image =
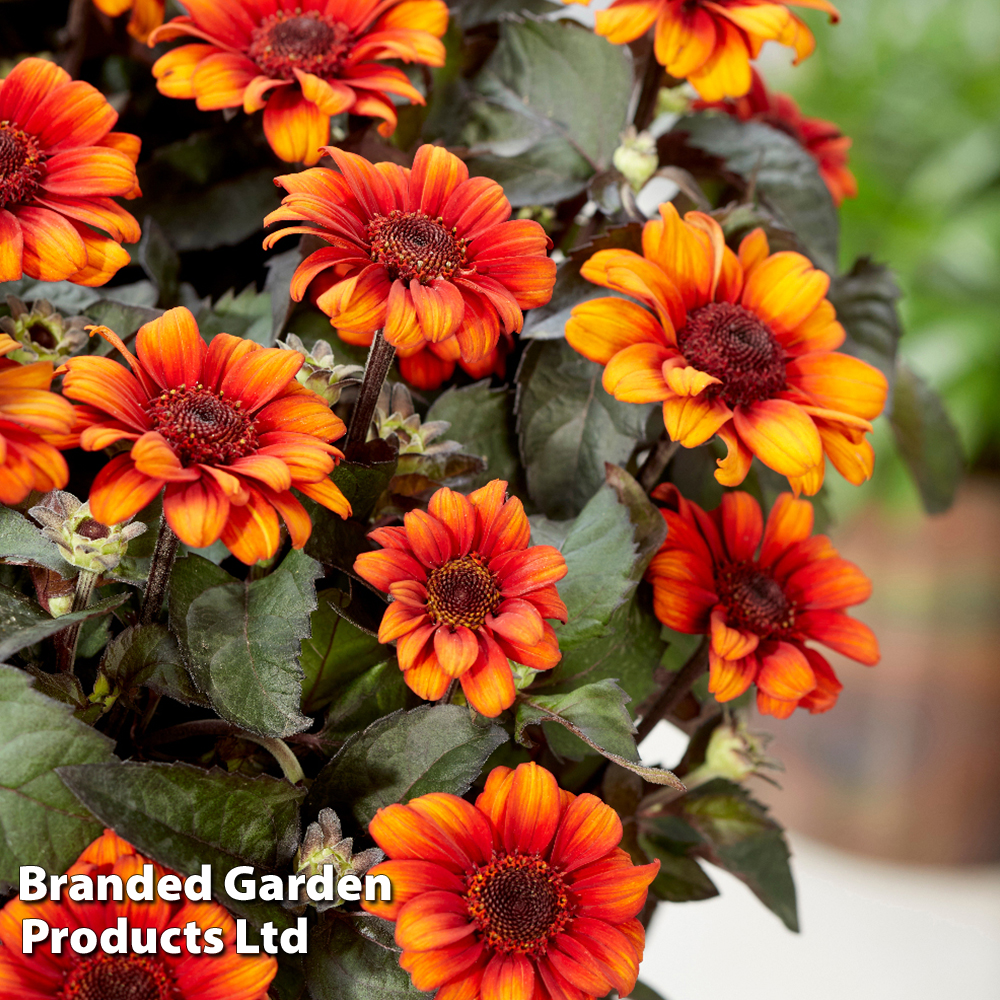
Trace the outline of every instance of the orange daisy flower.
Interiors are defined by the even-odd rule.
[[[309,515],[290,490],[294,488],[342,517],[350,516],[351,506],[328,476],[343,453],[328,443],[344,435],[344,424],[318,396],[298,384],[294,377],[304,359],[298,352],[269,349],[227,334],[217,334],[207,346],[190,311],[180,306],[140,328],[136,337],[136,356],[105,326],[95,329],[127,359],[133,373],[109,358],[90,356],[70,358],[61,369],[64,395],[85,405],[78,408],[84,426],[80,442],[84,450],[97,451],[119,441],[133,442],[130,451],[117,454],[96,476],[89,497],[93,518],[108,525],[124,521],[145,507],[166,486],[162,509],[170,526],[184,544],[202,548],[221,538],[233,554],[248,565],[276,554],[280,539],[279,513],[285,522],[295,548],[303,548],[312,530]]]
[[[151,32],[163,24],[165,5],[164,0],[93,0],[94,4],[101,12],[110,17],[118,17],[131,9],[132,13],[127,29],[129,34],[141,43],[145,43]]]
[[[330,141],[330,117],[346,112],[382,118],[379,133],[390,136],[398,123],[392,93],[419,105],[426,102],[401,70],[378,60],[395,59],[432,66],[444,66],[446,52],[440,39],[447,29],[448,11],[443,0],[185,0],[189,16],[176,17],[152,33],[149,44],[191,36],[203,41],[178,47],[157,60],[152,69],[160,92],[171,98],[194,99],[202,111],[242,107],[247,114],[264,109],[263,130],[274,153],[287,162],[317,163],[321,147]]]
[[[673,484],[661,484],[652,494],[667,505],[660,510],[668,526],[668,536],[645,575],[654,587],[654,611],[662,623],[681,633],[709,635],[710,690],[719,702],[732,701],[756,682],[758,710],[783,719],[800,706],[818,714],[832,708],[842,687],[825,657],[803,644],[811,639],[866,665],[875,665],[880,657],[877,641],[870,628],[847,615],[844,609],[868,600],[872,583],[855,565],[841,558],[826,536],[812,536],[813,512],[811,504],[785,493],[778,496],[765,525],[758,502],[745,492],[725,493],[720,507],[709,513],[683,497]]]
[[[111,131],[119,116],[98,90],[83,81],[73,81],[66,71],[45,59],[29,58],[17,64],[0,84],[0,281],[18,280],[24,274],[42,281],[68,280],[79,285],[101,286],[132,259],[120,244],[137,242],[142,234],[136,219],[113,201],[112,196],[135,197],[140,194],[135,167],[141,145],[138,136]]]
[[[623,827],[615,811],[591,793],[575,795],[559,787],[553,774],[534,763],[494,768],[474,805],[451,794],[433,793],[378,810],[368,829],[389,859],[369,871],[388,875],[393,887],[392,902],[362,902],[364,909],[396,924],[395,940],[403,950],[399,960],[418,990],[435,991],[436,1000],[593,1000],[615,989],[621,997],[629,995],[635,985],[644,946],[644,928],[635,916],[642,910],[660,861],[637,867],[620,845]]]
[[[73,408],[61,397],[49,390],[53,374],[51,361],[21,365],[3,357],[23,346],[6,334],[0,333],[0,504],[13,505],[23,501],[33,489],[44,492],[63,488],[68,481],[68,467],[57,446],[66,444],[59,437],[69,435],[74,424]]]
[[[705,100],[714,101],[745,95],[751,86],[750,59],[756,59],[765,41],[774,41],[792,47],[796,54],[796,64],[812,54],[815,48],[814,36],[804,22],[789,10],[789,6],[808,7],[826,12],[834,24],[839,20],[839,12],[826,0],[789,0],[779,3],[762,0],[615,0],[609,8],[596,13],[596,32],[616,44],[630,43],[643,35],[655,24],[654,49],[657,61],[674,77],[688,80]],[[590,0],[562,0],[566,3],[589,4]]]
[[[515,690],[509,659],[539,671],[553,668],[561,656],[554,631],[544,618],[566,621],[567,610],[554,585],[567,571],[564,558],[553,546],[529,546],[530,526],[519,499],[506,499],[507,482],[496,480],[467,496],[442,487],[429,500],[428,511],[414,510],[404,516],[405,527],[379,527],[369,534],[383,549],[358,555],[354,568],[362,578],[394,599],[381,618],[379,642],[397,641],[397,657],[407,685],[421,697],[432,701],[442,697],[454,677],[459,679],[468,702],[482,714],[494,718],[514,702]]]
[[[789,95],[770,92],[759,73],[753,69],[751,89],[741,98],[715,102],[698,101],[692,106],[697,110],[709,109],[722,111],[741,121],[753,121],[765,123],[791,136],[803,146],[818,163],[820,173],[838,207],[845,198],[855,198],[858,192],[856,179],[847,166],[848,153],[853,141],[842,134],[836,125],[828,121],[803,116],[797,104]]]
[[[268,988],[277,971],[276,959],[268,955],[248,956],[235,953],[236,925],[230,914],[215,902],[166,901],[134,902],[125,897],[123,901],[69,901],[64,887],[61,901],[23,902],[16,896],[0,912],[0,1000],[102,1000],[113,997],[168,1000],[267,1000]],[[143,864],[153,864],[154,879],[177,874],[149,860],[109,829],[80,855],[66,874],[87,876],[96,883],[98,876],[115,876],[123,882],[142,872]],[[58,953],[53,950],[50,939],[34,945],[32,954],[22,953],[22,921],[29,919],[45,920],[51,928],[67,928],[99,942],[104,931],[118,928],[120,918],[128,921],[127,954],[109,954],[98,947],[83,955],[73,950],[68,937],[61,940]],[[220,927],[223,950],[216,954],[192,954],[184,930],[190,921],[203,933],[195,941],[196,948],[212,948],[218,932],[206,940],[204,931]],[[163,932],[178,955],[158,947]],[[137,952],[133,941],[145,950],[154,935],[158,946],[153,951]]]
[[[662,220],[648,222],[643,229],[643,256],[627,250],[599,250],[580,271],[588,280],[639,300],[645,308],[618,298],[599,298],[575,307],[565,329],[568,342],[585,357],[605,365],[604,388],[620,400],[639,403],[663,400],[663,419],[670,438],[691,449],[718,435],[729,449],[715,474],[721,484],[734,487],[744,480],[754,456],[789,480],[796,493],[816,494],[824,479],[824,453],[847,480],[856,485],[871,477],[874,451],[864,436],[884,406],[888,389],[886,378],[874,367],[835,350],[846,336],[826,295],[831,279],[794,251],[771,254],[764,231],[756,229],[741,242],[738,257],[726,245],[720,224],[705,214],[691,211],[682,220],[671,203],[660,207]]]
[[[404,358],[431,346],[438,359],[478,364],[495,350],[502,332],[519,332],[523,325],[522,310],[543,305],[551,298],[557,265],[546,255],[551,244],[542,227],[533,220],[509,220],[512,209],[499,184],[485,177],[471,178],[462,160],[439,146],[422,145],[410,170],[389,162],[375,164],[334,147],[326,148],[341,173],[320,167],[275,179],[289,193],[264,223],[301,219],[313,224],[278,230],[264,240],[266,250],[285,235],[307,232],[331,244],[306,257],[293,276],[290,294],[298,302],[316,277],[331,268],[335,281],[315,300],[346,341],[367,344],[379,329]]]

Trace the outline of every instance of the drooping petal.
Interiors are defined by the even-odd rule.
[[[807,694],[816,686],[816,678],[808,661],[801,649],[797,646],[786,642],[777,642],[769,649],[758,654],[761,664],[756,680],[758,688],[766,694],[776,699],[795,701]]]

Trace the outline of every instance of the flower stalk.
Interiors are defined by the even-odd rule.
[[[159,531],[140,612],[139,625],[148,625],[155,623],[163,603],[174,561],[176,557],[179,540],[167,521],[165,516],[161,516]]]
[[[395,355],[395,347],[386,341],[381,330],[375,333],[367,358],[363,380],[350,422],[344,452],[348,454],[366,441],[368,432],[372,422],[382,387]]]
[[[57,635],[57,664],[60,672],[71,673],[73,670],[82,622],[79,620]],[[89,606],[99,576],[97,572],[81,569],[77,577],[71,612],[83,611]]]
[[[684,665],[671,679],[651,707],[643,716],[637,727],[636,744],[641,743],[651,732],[657,722],[668,717],[690,691],[695,682],[708,670],[709,639],[706,637]]]

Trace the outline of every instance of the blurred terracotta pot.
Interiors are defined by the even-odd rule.
[[[783,723],[758,719],[758,725],[777,734],[770,750],[784,761],[783,791],[758,789],[786,825],[848,850],[903,861],[945,864],[1000,861],[1000,480],[979,479],[966,482],[953,509],[941,517],[899,520],[874,507],[834,535],[840,554],[858,563],[873,580],[874,597],[853,612],[875,630],[882,648],[882,662],[870,670],[838,656],[830,657],[845,687],[837,706],[825,716],[799,714]]]

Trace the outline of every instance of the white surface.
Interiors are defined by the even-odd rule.
[[[661,905],[648,934],[640,979],[672,1000],[1000,1000],[1000,867],[945,869],[890,864],[843,853],[793,833],[790,837],[802,933],[792,935],[736,878],[710,867],[710,874],[722,893],[719,898],[697,903]],[[675,764],[686,744],[685,736],[662,722],[641,747],[644,763]]]

